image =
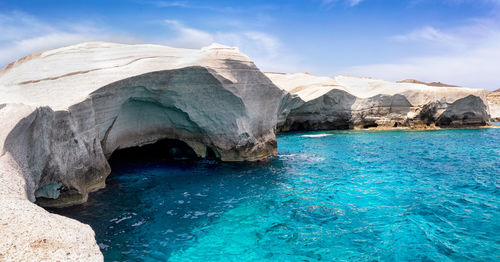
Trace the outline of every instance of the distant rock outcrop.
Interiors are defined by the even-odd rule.
[[[200,50],[180,49],[154,45],[128,45],[109,43],[85,43],[33,54],[9,65],[0,72],[0,121],[2,125],[0,132],[0,182],[3,182],[0,221],[15,221],[22,217],[35,217],[48,222],[32,221],[41,225],[57,223],[49,217],[57,217],[28,202],[27,199],[45,206],[62,206],[85,202],[89,192],[102,188],[111,169],[107,160],[116,150],[149,144],[165,139],[179,141],[199,157],[211,156],[226,161],[251,161],[263,159],[277,153],[275,130],[281,97],[286,94],[274,85],[248,58],[236,49],[215,44]],[[61,226],[72,223],[87,236],[93,234],[89,227],[58,216]],[[20,211],[3,199],[18,198],[26,208]],[[85,246],[92,252],[100,254],[91,236],[92,242],[73,244]],[[19,225],[10,222],[7,227],[0,224],[1,232],[14,231]],[[74,235],[62,239],[68,243],[78,242]],[[0,254],[9,254],[9,247],[0,246]],[[19,181],[15,188],[8,181]]]
[[[421,84],[430,86],[443,87],[458,87],[460,86],[445,84],[446,83],[436,82],[427,83],[425,82],[412,79],[407,79],[405,80],[395,82],[398,83],[406,83]]]
[[[334,78],[313,76],[308,74],[285,74],[267,73],[266,75],[279,87],[291,93],[294,97],[284,99],[283,104],[285,114],[281,115],[278,129],[282,131],[302,130],[342,129],[407,127],[414,128],[431,128],[435,126],[447,127],[483,126],[489,124],[488,108],[486,100],[487,91],[466,88],[420,84],[416,83],[395,83],[367,78],[340,76]]]
[[[487,98],[490,110],[490,113],[492,121],[499,122],[500,122],[500,89],[497,90],[489,93]]]

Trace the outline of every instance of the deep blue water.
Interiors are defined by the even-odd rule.
[[[340,131],[284,134],[278,136],[279,156],[267,162],[239,164],[218,164],[208,161],[194,162],[146,163],[115,166],[105,189],[90,195],[89,202],[83,205],[56,211],[92,225],[106,261],[165,261],[333,261],[500,261],[500,128],[494,129],[441,130],[437,131]]]

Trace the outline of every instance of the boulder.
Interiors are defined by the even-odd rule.
[[[363,77],[338,76],[334,78],[313,76],[307,73],[297,74],[265,73],[280,88],[290,93],[291,97],[284,97],[281,105],[283,114],[279,117],[278,131],[305,130],[383,128],[403,127],[412,128],[457,127],[480,126],[489,125],[489,114],[488,105],[486,101],[487,91],[439,84],[427,84],[414,80],[408,80],[397,83]]]

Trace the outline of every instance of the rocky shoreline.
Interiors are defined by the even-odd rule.
[[[180,49],[154,45],[126,45],[100,42],[82,44],[36,53],[14,62],[0,71],[0,120],[3,124],[0,134],[0,207],[4,211],[0,216],[0,230],[7,236],[0,244],[0,260],[28,260],[32,257],[52,259],[98,261],[103,259],[90,227],[74,220],[49,213],[33,202],[46,206],[65,206],[86,202],[89,193],[104,187],[106,178],[110,172],[108,160],[116,150],[143,146],[167,139],[178,141],[179,145],[199,158],[216,158],[222,161],[258,161],[277,154],[276,132],[305,130],[410,128],[419,129],[481,127],[490,126],[490,108],[497,108],[487,91],[435,84],[430,85],[420,82],[395,83],[367,78],[341,76],[333,78],[298,74],[262,73],[251,60],[237,49],[215,44],[200,50]]]
[[[340,76],[334,78],[313,76],[309,74],[287,74],[267,73],[266,75],[279,87],[292,94],[293,98],[286,102],[285,110],[288,114],[278,125],[278,130],[284,131],[307,130],[354,129],[374,128],[385,129],[395,127],[406,127],[414,129],[431,129],[435,126],[445,128],[456,128],[472,126],[485,126],[489,124],[489,115],[487,97],[487,91],[450,86],[430,85],[420,83],[395,83],[367,78]]]
[[[500,89],[499,89],[495,91],[489,92],[488,97],[487,97],[490,110],[491,117],[491,121],[498,122],[500,122]]]

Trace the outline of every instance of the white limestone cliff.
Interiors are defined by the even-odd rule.
[[[360,77],[338,76],[334,78],[314,76],[306,73],[298,74],[266,73],[269,78],[279,87],[296,96],[294,97],[285,97],[282,106],[285,113],[280,116],[278,127],[281,131],[298,130],[343,129],[379,127],[384,128],[401,127],[424,128],[434,125],[444,127],[482,126],[489,124],[489,113],[486,99],[487,91],[467,88],[449,86],[439,83],[426,84],[410,82],[397,83]]]
[[[487,98],[490,110],[490,113],[492,121],[500,122],[500,89],[497,90],[489,93]]]
[[[32,240],[45,248],[26,246],[21,250],[27,254],[59,252],[56,250],[68,250],[62,256],[63,260],[89,255],[92,260],[102,258],[93,238],[93,231],[87,226],[67,218],[54,215],[31,203],[35,201],[43,206],[61,206],[86,202],[88,193],[105,186],[105,180],[110,171],[107,160],[115,150],[149,144],[164,139],[174,139],[184,142],[200,157],[212,154],[224,161],[255,161],[276,154],[275,128],[281,98],[285,93],[274,85],[248,58],[236,49],[215,44],[200,50],[182,49],[156,45],[132,45],[92,42],[36,53],[10,64],[0,72],[0,170],[2,188],[0,226],[1,232],[19,232],[10,234],[9,245],[0,244],[0,260],[19,253],[11,248]],[[72,233],[65,236],[60,236],[61,229]],[[40,226],[39,230],[31,231],[31,226]]]
[[[68,218],[52,214],[32,203],[48,206],[62,206],[85,202],[89,192],[105,187],[105,180],[111,169],[107,160],[116,150],[146,145],[168,139],[181,141],[199,157],[214,156],[224,161],[255,161],[276,154],[276,130],[304,130],[379,127],[416,127],[432,125],[453,127],[487,125],[489,121],[486,91],[447,86],[440,83],[427,84],[419,82],[392,83],[380,80],[341,76],[333,78],[296,74],[262,73],[251,60],[236,49],[215,44],[200,50],[182,49],[156,45],[129,45],[96,42],[82,44],[36,53],[16,61],[0,71],[0,209],[0,231],[7,241],[0,241],[0,260],[26,261],[33,257],[50,260],[102,261],[91,227]]]

